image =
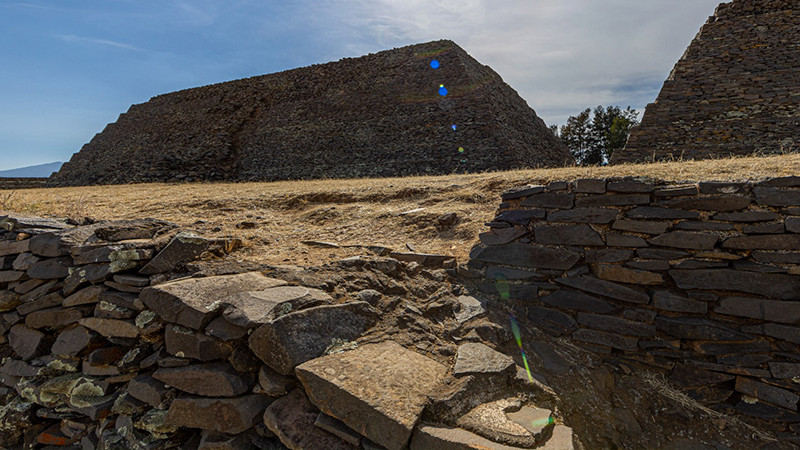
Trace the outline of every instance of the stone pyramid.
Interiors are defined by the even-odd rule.
[[[640,126],[633,129],[625,149],[613,154],[611,163],[669,159],[673,158],[700,159],[752,154],[797,151],[800,146],[800,17],[800,3],[796,0],[736,0],[719,5],[671,72],[655,102],[647,106]]]
[[[377,177],[497,170],[542,166],[559,166],[573,161],[567,150],[519,95],[492,69],[479,63],[452,41],[436,41],[328,63],[165,94],[133,106],[87,144],[50,178],[49,185],[56,186],[177,181],[266,181],[296,179]]]

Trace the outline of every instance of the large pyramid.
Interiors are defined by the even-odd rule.
[[[293,179],[402,176],[564,165],[572,160],[565,146],[554,136],[521,97],[490,68],[479,63],[451,41],[436,41],[339,61],[170,93],[152,98],[146,103],[134,105],[81,149],[48,181],[51,186],[106,184],[187,180],[267,181]]]
[[[672,158],[698,159],[762,153],[797,151],[800,143],[800,3],[796,0],[735,0],[720,5],[699,32],[666,81],[655,103],[647,106],[640,126],[633,129],[625,149],[614,154],[611,163],[667,159]]]

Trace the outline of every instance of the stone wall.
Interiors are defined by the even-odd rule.
[[[45,187],[48,178],[27,177],[17,178],[19,177],[10,177],[6,178],[0,177],[0,190],[5,190],[24,189]]]
[[[778,153],[798,150],[800,143],[797,139],[800,127],[800,93],[797,89],[800,66],[800,13],[797,2],[792,0],[736,0],[720,5],[700,31],[674,68],[654,103],[647,106],[640,125],[633,129],[625,149],[616,152],[611,159],[612,163],[658,160],[673,158],[699,159],[758,153]]]
[[[573,449],[572,429],[554,421],[555,410],[528,406],[533,393],[553,397],[529,380],[510,357],[472,338],[456,346],[437,334],[456,336],[487,328],[483,304],[475,298],[443,295],[444,266],[454,266],[452,258],[394,252],[396,258],[350,258],[340,263],[354,271],[343,278],[353,281],[357,298],[333,296],[337,282],[327,276],[314,282],[309,274],[276,278],[229,260],[219,260],[220,266],[201,266],[237,246],[236,240],[210,240],[160,220],[128,220],[72,226],[61,220],[12,215],[0,218],[0,448],[162,449],[392,449],[467,448],[476,443],[488,448],[518,448]],[[408,301],[435,294],[437,301],[428,314],[439,314],[451,305],[458,314],[445,321],[445,314],[424,340],[422,310]],[[524,428],[504,416],[507,410],[537,423]],[[421,278],[405,286],[397,282],[410,276]],[[398,296],[388,297],[367,285]],[[511,425],[513,436],[502,434]],[[401,330],[414,328],[413,336]]]
[[[766,427],[796,438],[800,430],[800,243],[800,176],[753,182],[708,182],[675,184],[649,179],[582,179],[572,182],[552,182],[543,186],[529,186],[505,193],[499,211],[471,255],[471,261],[462,274],[471,278],[483,292],[498,295],[541,328],[598,353],[620,366],[643,367],[666,374],[670,383],[698,401],[718,411],[764,422]]]
[[[144,182],[216,180],[268,181],[292,179],[377,177],[496,170],[541,166],[559,166],[572,161],[567,149],[517,93],[490,68],[479,63],[451,41],[435,41],[334,62],[170,93],[155,97],[146,103],[135,105],[90,141],[50,178],[50,186]],[[429,65],[434,58],[440,65],[435,69]],[[440,95],[440,84],[448,91],[445,96]]]

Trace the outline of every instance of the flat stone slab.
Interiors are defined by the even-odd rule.
[[[82,245],[92,236],[99,225],[93,224],[40,234],[35,236],[30,239],[30,251],[38,256],[53,257],[66,256],[70,254],[70,249]]]
[[[580,254],[571,251],[515,242],[504,245],[486,247],[477,251],[475,255],[471,255],[472,259],[478,261],[511,265],[515,266],[565,270],[570,269],[580,260]]]
[[[173,355],[183,358],[188,358],[205,361],[228,358],[232,352],[232,345],[214,337],[195,332],[190,329],[174,325],[168,325],[165,330],[165,347],[167,352]]]
[[[310,307],[332,303],[334,299],[322,291],[301,286],[279,286],[259,291],[248,291],[234,294],[221,300],[226,305],[223,315],[230,323],[245,328],[252,328],[258,326],[287,313]]]
[[[534,231],[535,241],[540,244],[569,245],[603,246],[604,242],[601,236],[588,225],[580,224],[581,225],[543,226],[536,227]]]
[[[206,324],[218,313],[218,309],[224,306],[223,299],[242,292],[263,290],[288,284],[285,281],[267,277],[257,272],[251,272],[242,274],[218,276],[214,277],[185,279],[149,287],[144,289],[140,296],[141,301],[165,320],[193,329],[200,329]]]
[[[717,313],[758,319],[767,321],[794,324],[800,323],[800,302],[794,301],[785,301],[743,297],[728,297],[720,300],[719,306],[713,310]]]
[[[208,240],[192,232],[185,231],[179,233],[151,260],[140,270],[140,274],[149,275],[167,272],[175,268],[178,263],[192,260],[198,256],[208,248],[209,244]]]
[[[680,289],[714,289],[734,291],[763,295],[771,298],[788,300],[793,299],[800,299],[800,277],[791,275],[777,274],[764,274],[753,272],[724,269],[690,270],[677,270],[670,270],[669,274]]]
[[[532,447],[543,442],[552,428],[553,423],[550,419],[551,411],[527,407],[525,411],[521,411],[521,403],[519,399],[504,399],[479,405],[457,420],[458,426],[500,443],[520,447]],[[515,418],[520,419],[531,418],[542,422],[540,427],[534,427],[532,423],[524,426],[507,416],[506,412],[516,412]]]
[[[558,278],[555,282],[577,289],[627,302],[641,304],[648,304],[651,298],[645,293],[608,281],[602,280],[588,276]]]
[[[107,319],[101,318],[89,317],[78,320],[79,324],[108,338],[112,337],[131,338],[136,338],[139,334],[139,330],[133,322],[115,319]]]
[[[290,376],[297,365],[321,356],[328,347],[337,342],[354,340],[375,323],[378,317],[377,313],[368,303],[359,301],[336,305],[327,305],[310,308],[284,315],[257,328],[249,337],[250,350],[266,364],[279,373]]]
[[[231,434],[237,434],[248,430],[259,420],[261,415],[270,402],[269,398],[264,395],[253,394],[239,397],[229,398],[179,397],[173,400],[169,408],[166,419],[166,424],[173,426],[206,429]]]
[[[209,364],[196,364],[183,367],[167,368],[160,368],[153,373],[153,378],[160,381],[181,391],[196,395],[211,397],[232,397],[243,394],[252,388],[255,382],[255,375],[237,372],[229,363],[211,363]]]
[[[398,450],[405,447],[428,399],[427,395],[442,382],[448,371],[446,367],[426,357],[406,349],[391,340],[378,344],[371,344],[343,353],[328,355],[305,363],[297,367],[296,372],[313,403],[327,414],[337,418],[356,431],[390,450]]]
[[[454,371],[454,375],[459,376],[473,374],[493,374],[505,372],[511,370],[515,365],[512,357],[499,352],[484,344],[480,343],[467,343],[459,346]]]
[[[470,449],[505,450],[519,450],[521,447],[513,447],[497,443],[462,428],[453,428],[441,425],[420,424],[415,430],[410,446],[410,450],[466,450]]]
[[[284,445],[291,449],[326,450],[351,450],[355,447],[333,434],[314,425],[320,413],[318,409],[310,402],[302,389],[295,389],[287,395],[272,402],[264,413],[263,419],[266,427],[276,435]]]

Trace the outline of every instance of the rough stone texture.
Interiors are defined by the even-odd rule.
[[[277,435],[281,442],[290,449],[327,450],[349,450],[355,447],[337,436],[314,425],[321,412],[309,401],[303,389],[296,389],[272,403],[267,407],[263,417],[264,422],[268,429]]]
[[[173,400],[169,408],[165,422],[169,425],[204,429],[235,434],[245,431],[254,425],[270,402],[269,397],[262,395],[254,394],[232,398],[214,398],[180,397]]]
[[[736,0],[720,4],[675,66],[654,103],[647,105],[640,125],[633,129],[625,148],[614,153],[610,162],[617,163],[669,158],[698,159],[750,154],[754,152],[772,153],[796,149],[798,144],[797,100],[792,89],[796,84],[796,73],[800,59],[800,51],[794,44],[800,35],[800,23],[795,2],[766,0]]]
[[[800,302],[796,301],[783,301],[744,297],[732,297],[730,298],[724,298],[719,301],[720,306],[714,309],[716,313],[747,317],[773,322],[787,323],[792,324],[800,323]]]
[[[536,228],[534,232],[536,242],[543,244],[568,245],[604,246],[603,238],[588,225],[564,225],[562,226],[540,226]]]
[[[447,368],[436,362],[406,349],[391,341],[378,344],[366,345],[355,350],[339,354],[333,354],[304,363],[297,368],[297,374],[313,403],[324,412],[341,420],[350,427],[371,440],[391,450],[399,450],[407,445],[413,429],[427,401],[427,396],[444,378]]]
[[[189,358],[204,361],[226,358],[231,355],[232,350],[231,345],[213,337],[197,333],[189,329],[173,325],[168,325],[165,330],[165,347],[168,353],[181,357]]]
[[[706,270],[672,270],[668,272],[681,289],[711,289],[730,290],[762,295],[778,299],[796,299],[800,290],[800,277],[790,275],[774,274],[763,274],[725,269],[710,269]]]
[[[649,304],[649,296],[641,292],[618,284],[588,276],[577,277],[559,278],[555,282],[568,286],[588,292],[609,297],[627,302]]]
[[[439,425],[422,424],[416,428],[410,447],[411,450],[428,450],[432,449],[443,450],[463,450],[473,448],[493,450],[519,450],[519,447],[503,445],[461,428],[455,428]],[[573,447],[564,447],[564,450],[571,450]]]
[[[594,223],[606,224],[612,221],[616,218],[618,211],[614,209],[604,208],[577,208],[570,210],[565,210],[551,213],[547,215],[547,220],[557,222],[571,222]]]
[[[172,368],[160,368],[152,374],[153,378],[184,392],[207,397],[232,397],[243,394],[253,387],[255,378],[252,374],[248,375],[237,372],[229,363],[211,363],[209,364],[201,364]]]
[[[712,250],[719,239],[716,235],[704,233],[697,233],[678,231],[657,236],[648,240],[650,244],[658,246],[687,249]]]
[[[205,325],[212,317],[218,313],[217,308],[224,308],[224,299],[236,293],[266,289],[286,284],[285,281],[266,277],[259,273],[253,272],[249,273],[203,278],[195,278],[166,283],[144,289],[141,294],[140,298],[143,303],[166,320],[194,329],[198,329]]]
[[[492,263],[500,263],[523,267],[528,267],[566,270],[572,267],[581,258],[578,254],[574,252],[516,242],[500,246],[491,246],[478,250],[476,255],[472,256],[474,260]]]
[[[505,372],[512,369],[516,365],[510,356],[500,353],[484,344],[480,343],[467,343],[459,346],[453,373],[457,376],[475,374],[489,374]]]
[[[81,149],[50,178],[49,185],[111,184],[179,180],[263,180],[391,176],[423,174],[448,174],[457,171],[507,170],[520,167],[559,166],[572,161],[567,150],[519,96],[490,68],[481,64],[451,41],[435,41],[334,62],[165,94],[133,107]],[[460,146],[470,149],[467,159],[457,151]],[[444,98],[438,93],[440,83],[449,90]],[[434,70],[428,63],[435,58],[441,66]]]
[[[175,268],[178,263],[193,260],[208,248],[209,244],[208,240],[192,232],[182,231],[175,236],[163,249],[138,272],[145,275],[150,275],[169,271]]]
[[[347,304],[319,306],[284,315],[258,328],[249,338],[250,348],[263,362],[281,374],[288,375],[292,374],[296,366],[322,355],[326,349],[337,342],[354,340],[377,321],[377,314],[367,302],[352,302]]]

